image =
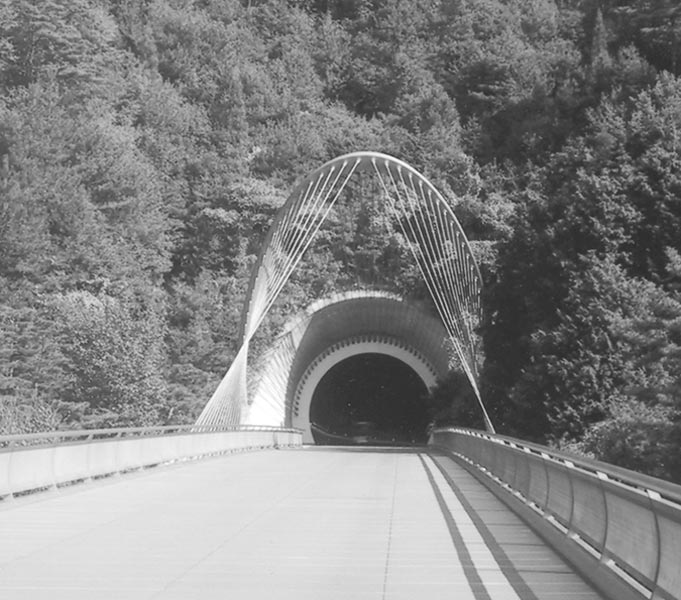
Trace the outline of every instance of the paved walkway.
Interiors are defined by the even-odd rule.
[[[298,450],[262,451],[149,470],[0,504],[0,599],[213,599],[380,600],[385,599],[530,600],[557,599],[595,600],[599,597],[490,493],[451,459],[411,451],[309,448]]]

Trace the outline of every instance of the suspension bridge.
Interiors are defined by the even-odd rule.
[[[478,351],[475,330],[480,319],[482,281],[470,245],[450,205],[423,175],[405,163],[383,154],[365,152],[347,155],[326,163],[299,183],[276,217],[255,265],[243,312],[239,351],[225,376],[193,426],[60,432],[0,437],[0,594],[2,598],[358,598],[362,599],[459,598],[479,600],[556,599],[681,599],[681,486],[496,434],[478,387]],[[373,177],[381,204],[406,243],[431,297],[434,311],[397,293],[366,289],[334,294],[315,301],[287,324],[255,361],[249,352],[259,328],[323,224],[357,176]],[[342,387],[356,379],[381,381],[370,393],[417,394],[446,374],[453,361],[467,375],[487,430],[409,428],[409,422],[396,429],[394,417],[419,421],[413,405],[384,399],[369,420],[363,406],[375,400],[357,387]],[[338,386],[359,398],[345,404],[333,395]]]

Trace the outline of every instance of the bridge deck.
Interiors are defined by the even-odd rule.
[[[412,451],[308,448],[303,450],[254,452],[150,470],[0,504],[0,597],[4,599],[156,598],[321,599],[381,599],[448,598],[486,600],[565,598],[592,600],[600,597],[476,480],[449,458]]]

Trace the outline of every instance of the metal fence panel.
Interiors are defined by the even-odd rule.
[[[245,449],[284,446],[299,446],[302,442],[302,433],[297,430],[250,426],[221,430],[188,426],[137,428],[64,432],[51,432],[39,434],[0,436],[0,498],[29,491],[179,460]]]
[[[658,502],[658,516],[660,535],[660,561],[658,579],[657,583],[660,589],[671,595],[674,591],[681,596],[681,524],[676,513],[676,509]]]
[[[606,542],[602,552],[612,558],[627,571],[650,587],[655,580],[659,549],[656,516],[651,507],[647,494],[641,491],[621,488],[616,484],[604,486],[607,508],[607,529]]]
[[[586,473],[575,470],[572,474],[574,501],[573,511],[570,529],[596,548],[603,548],[605,541],[607,522],[607,512],[604,494],[599,480],[590,473]]]

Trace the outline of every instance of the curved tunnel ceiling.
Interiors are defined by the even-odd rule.
[[[313,442],[310,427],[310,411],[313,394],[323,376],[344,359],[360,354],[376,353],[394,357],[415,371],[428,389],[447,373],[449,360],[447,333],[440,320],[429,314],[416,304],[375,292],[365,292],[362,296],[336,298],[317,304],[315,309],[296,322],[277,342],[257,366],[256,386],[245,422],[255,424],[285,425],[298,427],[304,431],[304,441]]]

